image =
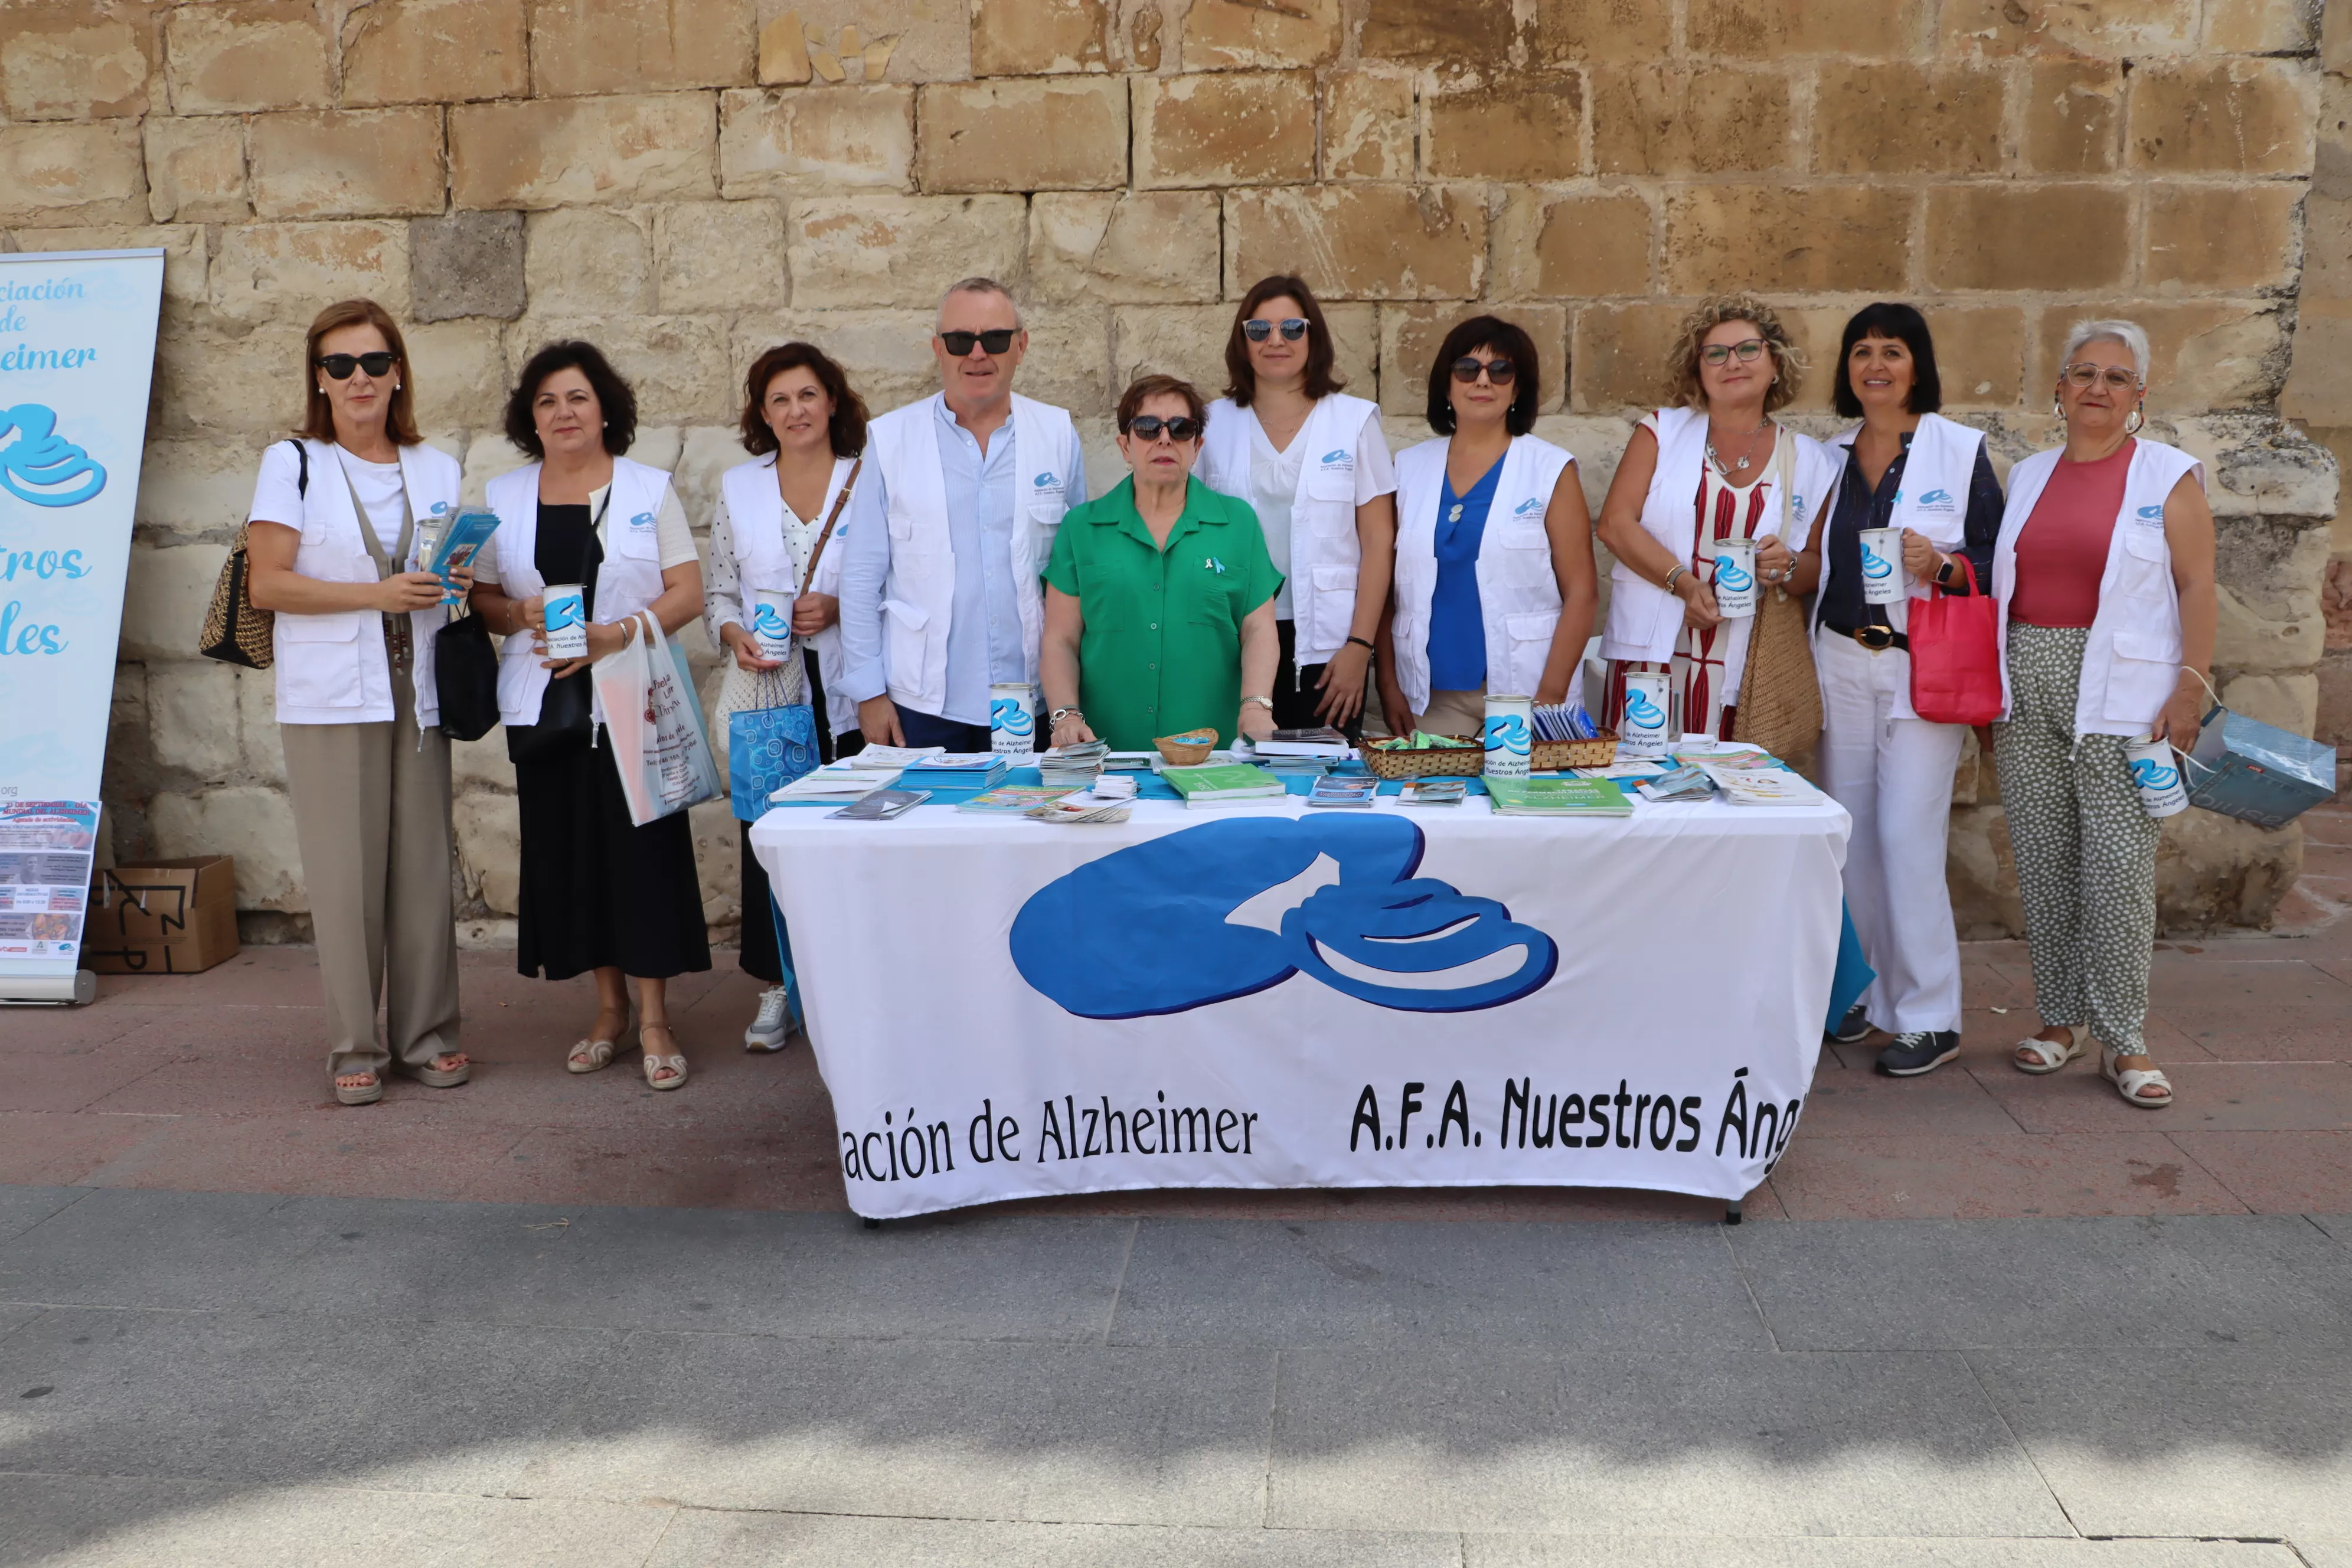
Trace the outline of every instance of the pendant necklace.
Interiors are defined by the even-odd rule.
[[[1711,439],[1705,449],[1707,458],[1727,479],[1733,471],[1744,471],[1751,466],[1754,437],[1760,434],[1771,425],[1769,417],[1745,435],[1748,444],[1748,453],[1740,457],[1736,463],[1727,469]]]

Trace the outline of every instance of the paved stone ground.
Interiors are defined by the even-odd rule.
[[[2168,944],[2158,956],[2156,1047],[2184,1096],[2170,1112],[2135,1112],[2087,1071],[2027,1080],[2001,1055],[2032,1017],[2022,951],[2001,943],[1969,950],[1968,1057],[1922,1082],[1876,1079],[1864,1052],[1826,1059],[1797,1143],[1735,1231],[1696,1202],[1612,1192],[1171,1194],[1014,1205],[866,1231],[843,1211],[823,1092],[803,1053],[754,1060],[731,1045],[751,991],[732,973],[681,986],[697,1080],[658,1097],[619,1070],[580,1080],[559,1070],[572,1004],[483,956],[467,974],[478,1081],[352,1112],[327,1100],[307,954],[261,950],[201,977],[110,983],[89,1009],[0,1014],[0,1565],[189,1564],[1076,1564],[1547,1568],[2352,1568],[2352,817],[2317,817],[2288,934]]]

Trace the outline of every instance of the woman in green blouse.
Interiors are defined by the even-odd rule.
[[[1118,751],[1149,751],[1155,738],[1208,727],[1228,746],[1238,733],[1262,736],[1274,729],[1271,690],[1279,652],[1274,598],[1282,580],[1268,557],[1258,520],[1246,502],[1209,489],[1191,478],[1206,418],[1203,402],[1190,383],[1154,374],[1136,381],[1118,401],[1118,447],[1131,466],[1130,479],[1064,516],[1045,573],[1046,600],[1040,670],[1055,746],[1100,738]]]

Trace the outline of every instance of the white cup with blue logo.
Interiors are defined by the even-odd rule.
[[[1715,568],[1712,586],[1718,612],[1727,618],[1749,618],[1757,613],[1756,542],[1753,539],[1727,539],[1716,542]]]
[[[1527,695],[1488,695],[1486,700],[1484,773],[1488,776],[1526,777],[1530,773],[1533,738],[1532,699]]]
[[[560,659],[580,659],[588,656],[587,616],[582,584],[548,584],[541,594],[546,648],[549,658]]]
[[[792,617],[794,595],[789,592],[755,589],[750,591],[748,608],[753,625],[750,626],[760,658],[780,662],[790,658],[793,650]]]
[[[992,752],[1003,754],[1028,754],[1037,750],[1031,688],[1027,683],[993,683],[991,688],[990,730]]]
[[[1874,605],[1889,605],[1900,602],[1907,594],[1902,550],[1902,529],[1892,527],[1859,530],[1864,602]]]
[[[1625,703],[1619,728],[1618,759],[1629,761],[1648,761],[1665,757],[1671,747],[1673,731],[1670,723],[1670,675],[1664,672],[1628,672],[1625,676]]]
[[[2136,738],[2126,746],[2126,756],[2133,784],[2148,816],[2159,819],[2182,813],[2189,805],[2179,763],[2170,743],[2144,735]]]

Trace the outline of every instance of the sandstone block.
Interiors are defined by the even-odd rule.
[[[908,185],[914,155],[914,94],[911,89],[886,85],[775,91],[730,91],[723,96],[719,148],[721,192],[729,197],[819,191],[842,186],[866,186],[903,190]]]
[[[1320,65],[1335,58],[1340,47],[1342,23],[1339,0],[1286,0],[1277,7],[1252,0],[1194,0],[1182,15],[1181,60],[1186,70],[1245,69]]]
[[[1926,7],[1917,0],[1691,0],[1686,27],[1691,50],[1702,54],[1755,58],[1802,53],[1898,58],[1921,53]]]
[[[2017,888],[2012,849],[2004,814],[1997,805],[1961,807],[1953,812],[1948,837],[1947,878],[1958,933],[1962,941],[1997,940],[2022,935],[2024,924],[2021,902]]]
[[[1032,199],[1029,216],[1028,275],[1031,290],[1042,300],[1125,303],[1213,300],[1219,293],[1219,210],[1216,194],[1205,190],[1121,193],[1041,193]]]
[[[1790,80],[1782,74],[1727,68],[1639,63],[1593,70],[1593,151],[1596,170],[1602,174],[1669,174],[1769,171],[1789,165],[1791,118]]]
[[[1892,290],[1905,283],[1912,199],[1909,193],[1889,186],[1696,186],[1668,202],[1665,249],[1667,287],[1676,293],[1702,293],[1731,288],[1764,291]]]
[[[482,506],[488,482],[526,465],[533,459],[508,441],[500,432],[490,429],[469,442],[463,456],[462,500],[467,506]],[[638,460],[659,466],[649,453],[648,433],[641,427],[639,442],[632,453]],[[546,340],[533,336],[523,348],[525,355]],[[519,365],[520,362],[515,359],[510,347],[509,363]]]
[[[513,794],[475,788],[458,795],[453,804],[453,826],[462,885],[468,899],[478,899],[493,914],[512,915],[519,910],[520,837],[519,801]],[[488,745],[486,742],[452,750],[476,750]]]
[[[1104,0],[974,0],[971,21],[972,71],[975,76],[1019,76],[1068,72],[1107,70],[1110,10]]]
[[[1813,121],[1816,169],[1832,174],[1967,174],[1997,172],[2002,161],[2003,82],[1999,70],[1961,66],[1929,67],[1904,62],[1824,65],[1818,79]]]
[[[2143,282],[2165,292],[2248,291],[2281,286],[2290,280],[2297,253],[2295,215],[2302,191],[2294,184],[2265,184],[2243,186],[2160,185],[2148,191],[2146,211],[2146,249],[2141,274]]]
[[[764,85],[804,85],[812,79],[813,70],[806,33],[797,12],[788,11],[772,20],[763,21],[758,42],[758,80]]]
[[[511,795],[515,789],[515,776],[503,733],[496,731],[474,742],[453,742],[451,747],[453,784],[461,800],[470,791],[500,791]]]
[[[149,828],[154,850],[162,858],[225,853],[235,857],[238,909],[300,912],[309,909],[290,804],[282,790],[250,786],[211,788],[199,795],[158,794],[148,802]]]
[[[1778,312],[1802,360],[1803,368],[1798,374],[1797,396],[1790,409],[1798,415],[1821,415],[1832,409],[1839,351],[1843,326],[1852,312],[1845,305],[1780,306]]]
[[[2206,51],[2254,54],[2301,54],[2312,51],[2317,41],[2318,9],[2294,0],[2210,0],[2206,12]]]
[[[520,313],[526,303],[524,274],[524,219],[520,213],[461,211],[415,221],[409,227],[411,305],[414,319],[423,323],[471,316],[510,320]]]
[[[1496,277],[1494,289],[1497,298],[1643,295],[1649,289],[1653,216],[1648,202],[1639,194],[1563,194],[1532,188],[1512,190],[1495,228]]]
[[[201,626],[215,583],[228,552],[226,542],[133,550],[126,582],[125,606],[121,647],[125,658],[142,658],[158,665],[186,659],[194,631]]]
[[[236,718],[242,743],[243,758],[240,772],[245,780],[282,788],[287,780],[282,741],[276,717],[274,677],[268,671],[232,670],[236,679],[237,705]]]
[[[1222,395],[1226,382],[1223,355],[1234,314],[1230,305],[1121,308],[1114,310],[1114,384],[1122,389],[1142,374],[1171,374],[1191,381],[1210,399]],[[1378,398],[1379,326],[1376,308],[1369,304],[1326,303],[1324,309],[1335,352],[1335,371],[1353,395]],[[1114,479],[1126,471],[1114,455],[1110,471]]]
[[[2152,353],[2147,405],[2154,416],[2198,414],[2213,409],[2247,408],[2275,396],[2286,364],[2286,342],[2279,307],[2228,301],[2120,302],[2051,307],[2042,313],[2036,373],[2029,395],[2038,405],[2041,390],[2053,387],[2064,339],[2075,321],[2092,317],[2119,317],[2137,321],[2148,333]]]
[[[160,761],[200,784],[221,783],[241,762],[236,684],[233,668],[209,660],[157,660],[148,665],[147,702],[152,743]]]
[[[328,40],[317,12],[302,0],[222,0],[218,3],[174,7],[163,21],[173,110],[181,114],[234,112],[328,106],[331,95]]]
[[[541,96],[662,91],[746,84],[752,81],[756,37],[753,0],[534,0],[530,14],[533,91]]]
[[[918,111],[920,129],[917,157],[918,182],[927,193],[1118,188],[1127,180],[1128,101],[1125,84],[1118,79],[1066,77],[929,85],[919,89]]]
[[[418,421],[425,430],[495,427],[500,424],[509,386],[501,326],[494,320],[470,319],[417,323],[406,326],[403,335],[408,347]]]
[[[1438,178],[1524,181],[1573,178],[1585,169],[1582,127],[1583,95],[1580,77],[1569,73],[1500,77],[1483,85],[1442,88],[1429,97],[1427,167]]]
[[[151,531],[192,536],[209,532],[226,540],[244,519],[252,497],[258,450],[243,443],[207,439],[189,440],[151,437],[144,447],[134,511],[135,522]]]
[[[1664,58],[1672,46],[1671,13],[1667,8],[1640,0],[1537,0],[1535,42],[1538,56],[1549,65],[1565,66],[1597,61],[1633,61]]]
[[[803,36],[817,77],[828,81],[917,83],[969,79],[973,74],[971,13],[968,5],[943,0],[759,0],[761,21],[795,12],[804,26]]]
[[[1282,271],[1306,277],[1327,299],[1457,299],[1479,297],[1484,282],[1487,224],[1483,204],[1473,192],[1443,187],[1364,184],[1231,192],[1224,195],[1227,278],[1237,281]]]
[[[2278,904],[2301,874],[2303,838],[2299,824],[2273,832],[2194,807],[2165,821],[2157,856],[2157,889],[2159,934],[2203,933],[2221,925],[2267,926]]]
[[[593,208],[565,208],[531,215],[525,220],[524,273],[529,308],[539,313],[594,314],[653,310],[656,307],[652,236],[648,214]]]
[[[2317,73],[2302,61],[2241,58],[2145,68],[2133,77],[2126,139],[2133,167],[2161,173],[2224,172],[2294,174],[2311,171],[2314,154],[2314,126],[2319,98]]]
[[[1941,9],[1942,47],[1948,52],[1974,51],[1996,55],[2088,56],[2111,59],[2186,54],[2196,48],[2197,0],[2070,0],[2064,4],[2027,4],[2022,0],[1947,0]]]
[[[2307,298],[2301,302],[2293,346],[2293,372],[2282,390],[2280,412],[2287,417],[2309,421],[2315,428],[2352,426],[2352,312],[2339,300],[2317,300]]]
[[[1122,384],[1112,385],[1110,318],[1107,308],[1095,305],[1043,304],[1024,309],[1024,321],[1030,336],[1029,347],[1015,377],[1024,395],[1082,414],[1107,413],[1113,409]]]
[[[595,343],[631,384],[637,398],[641,426],[719,423],[740,416],[740,406],[728,371],[724,326],[704,318],[629,314],[601,317],[541,315],[535,310],[506,330],[507,356],[510,379],[536,349],[550,342],[577,338]],[[640,459],[652,463],[650,431],[640,430]]]
[[[136,225],[83,228],[20,229],[15,237],[17,250],[29,252],[162,247],[164,251],[163,299],[167,320],[207,302],[208,260],[202,226],[185,225]]]
[[[1356,70],[1332,74],[1327,80],[1322,115],[1322,160],[1327,179],[1411,180],[1415,173],[1416,119],[1414,85],[1411,78],[1399,73]]]
[[[459,207],[533,209],[562,205],[696,197],[712,193],[716,170],[716,131],[712,100],[699,93],[457,106],[448,111],[453,201]]]
[[[2332,650],[2314,672],[2317,693],[2314,738],[2340,749],[2352,744],[2352,648]]]
[[[140,130],[135,121],[113,120],[82,123],[31,123],[0,127],[0,223],[36,226],[140,223],[150,216],[141,154]]]
[[[2171,441],[2207,465],[2210,502],[2217,520],[2258,517],[2298,531],[2316,528],[2318,520],[2338,515],[2339,470],[2333,450],[2312,437],[2324,435],[2336,441],[2336,433],[2315,431],[2309,436],[2263,410],[2246,414],[2194,415],[2171,420]],[[2233,577],[2247,574],[2243,558],[2232,569]],[[2236,524],[2223,521],[2223,536],[2227,538]]]
[[[1474,316],[1491,313],[1517,324],[1528,333],[1538,353],[1538,411],[1557,412],[1563,404],[1567,378],[1570,313],[1565,305],[1517,303],[1489,305],[1478,301],[1384,304],[1380,309],[1381,345],[1381,402],[1385,414],[1408,417],[1426,413],[1428,374],[1446,334],[1457,323]]]
[[[679,429],[679,450],[667,464],[681,501],[707,552],[708,523],[719,500],[723,472],[746,459],[739,423],[723,426],[695,426]],[[715,700],[721,661],[698,623],[692,629],[698,640],[694,652],[709,649],[711,661],[707,691]],[[740,397],[744,385],[744,376],[736,375],[732,383]]]
[[[152,67],[152,32],[144,16],[110,14],[94,5],[17,7],[0,14],[0,107],[10,120],[69,120],[144,114],[148,110],[147,80]]]
[[[2112,62],[2068,60],[2034,63],[2030,69],[2024,117],[2023,149],[2028,164],[2040,172],[2053,174],[2095,174],[2117,167],[2124,86],[2121,67]]]
[[[2325,623],[2315,577],[2302,592],[2268,599],[2242,593],[2226,580],[2218,586],[2219,609],[2213,663],[2235,670],[2273,671],[2305,671],[2325,654]],[[2324,538],[2319,554],[2325,562]]]
[[[2319,37],[2319,56],[2322,68],[2332,75],[2342,76],[2352,72],[2352,14],[2340,7],[2324,8]]]
[[[899,197],[875,195],[796,200],[789,209],[788,251],[795,308],[907,306],[931,310],[950,284],[969,275],[1016,278],[1026,246],[1026,205],[1019,197],[996,195]]]
[[[1213,187],[1306,182],[1314,178],[1317,147],[1315,84],[1311,72],[1214,73],[1166,78],[1137,77],[1132,81],[1135,126],[1135,184],[1139,187]]]
[[[2119,284],[2128,268],[2128,196],[2125,191],[2102,185],[2074,184],[2047,185],[1941,186],[1929,191],[1927,213],[1926,279],[1938,289],[2093,289]]]
[[[247,126],[247,147],[256,216],[267,219],[438,214],[446,204],[441,116],[437,106],[378,110],[282,113],[256,116]]]
[[[1580,413],[1646,411],[1658,406],[1664,394],[1666,359],[1678,324],[1688,310],[1683,305],[1639,302],[1581,307],[1576,313],[1570,353],[1570,408]]]
[[[1954,408],[2013,406],[2021,395],[2025,357],[2024,312],[2015,307],[1930,305],[1925,310],[1935,342],[1947,412]],[[1832,372],[1824,364],[1819,378],[1828,384]],[[1834,353],[1837,340],[1831,340],[1830,350]]]
[[[1364,58],[1431,64],[1501,61],[1508,57],[1518,30],[1513,8],[1479,0],[1455,4],[1432,4],[1427,0],[1367,0],[1359,48]]]
[[[705,921],[714,925],[730,924],[740,918],[740,834],[729,802],[723,799],[701,804],[689,809],[695,847],[698,880],[702,893]]]
[[[769,347],[794,340],[814,342],[845,366],[853,385],[876,415],[937,393],[940,383],[929,343],[934,318],[931,305],[893,310],[831,309],[811,311],[775,311],[738,317],[729,339],[730,384],[740,390],[753,361]],[[1026,371],[1015,374],[1015,386],[1027,395]]]
[[[213,308],[225,316],[242,321],[307,323],[312,314],[330,302],[354,297],[373,298],[396,318],[405,318],[408,305],[408,259],[404,226],[361,220],[328,223],[252,224],[226,229],[212,268]]]
[[[344,26],[342,101],[348,106],[517,98],[529,94],[528,38],[524,0],[379,0],[354,12]]]
[[[266,319],[243,333],[210,326],[159,335],[152,405],[150,438],[214,433],[249,435],[257,443],[285,434],[301,417],[304,380],[304,331],[315,310],[339,294],[309,306],[290,305],[279,317]],[[231,528],[243,517],[226,520]],[[244,499],[250,500],[249,479]]]
[[[2318,684],[2315,675],[2307,672],[2240,675],[2221,683],[2222,703],[2232,711],[2309,738],[2316,728]]]
[[[234,118],[207,116],[179,119],[151,114],[142,125],[150,213],[159,222],[241,222],[250,215],[242,121]]]
[[[754,307],[772,308],[789,297],[789,281],[785,268],[782,212],[777,203],[762,200],[686,203],[664,209],[656,228],[658,307],[667,313]]]

